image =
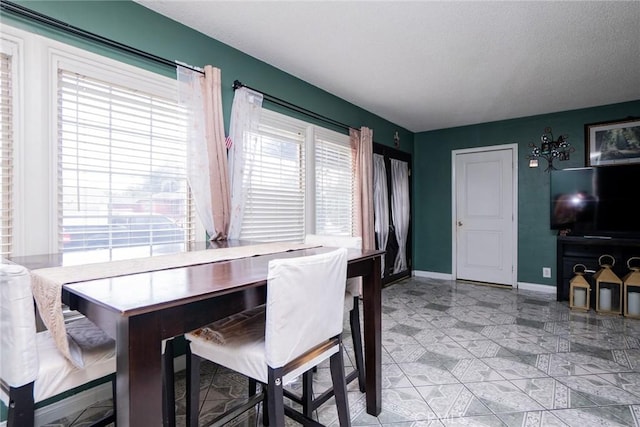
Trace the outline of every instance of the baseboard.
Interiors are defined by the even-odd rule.
[[[557,291],[556,286],[531,283],[522,282],[518,282],[518,290],[527,290],[544,293],[551,293],[555,294]]]
[[[430,278],[444,280],[452,280],[452,275],[450,274],[434,272],[426,271],[422,271],[414,270],[413,272],[413,276],[418,277]]]
[[[517,289],[523,290],[527,290],[544,293],[556,293],[556,286],[550,285],[546,285],[533,283],[521,282],[517,282]],[[418,277],[430,278],[444,280],[453,280],[452,275],[450,274],[434,272],[414,270],[413,272],[413,276]]]
[[[83,410],[92,405],[98,402],[110,399],[112,397],[111,384],[112,383],[108,382],[84,391],[80,392],[69,397],[36,410],[35,415],[35,426],[45,425]],[[185,354],[174,358],[174,372],[178,372],[186,369],[186,359]],[[0,427],[6,427],[7,421],[0,421]]]

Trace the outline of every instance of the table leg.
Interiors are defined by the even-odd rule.
[[[155,427],[162,426],[162,388],[160,323],[157,315],[146,314],[141,316],[122,317],[118,320],[117,331],[117,367],[116,386],[118,391],[116,400],[117,408],[117,427],[143,427],[150,426]]]
[[[367,413],[376,416],[380,415],[381,409],[381,276],[381,257],[375,257],[372,261],[372,268],[369,274],[363,277],[363,305],[364,327],[365,366],[366,386],[366,403]]]

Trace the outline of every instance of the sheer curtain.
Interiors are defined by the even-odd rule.
[[[393,274],[407,270],[406,249],[410,212],[409,194],[408,163],[394,159],[390,159],[391,163],[392,191],[392,217],[395,228],[395,235],[399,246],[398,253],[395,260]]]
[[[246,145],[251,143],[251,138],[256,139],[262,107],[263,95],[244,87],[235,90],[231,114],[229,135],[231,140],[231,146],[228,153],[229,159],[229,169],[231,200],[231,216],[229,234],[229,239],[239,239],[240,235],[246,199],[246,190],[242,180],[250,177],[251,173],[245,157],[249,155],[245,149]]]
[[[206,65],[202,74],[185,67],[177,66],[177,74],[179,85],[179,97],[181,104],[187,108],[190,122],[188,130],[187,157],[189,183],[198,215],[204,226],[210,240],[224,240],[227,236],[230,212],[229,207],[230,203],[225,139],[221,97],[221,69]]]
[[[383,155],[377,154],[373,154],[373,174],[374,178],[373,191],[374,215],[374,229],[378,244],[378,249],[385,250],[387,245],[389,229],[389,215],[388,211],[389,207],[386,169]],[[384,276],[385,266],[385,257],[383,256],[381,260],[381,275]]]
[[[354,214],[355,236],[362,235],[363,249],[375,249],[374,226],[373,191],[373,131],[366,127],[362,127],[359,131],[351,128],[349,133],[351,146],[354,153],[356,187],[355,192],[356,200]]]

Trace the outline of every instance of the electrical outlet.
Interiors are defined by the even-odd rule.
[[[551,278],[551,268],[549,267],[543,267],[542,270],[542,274],[544,278]]]

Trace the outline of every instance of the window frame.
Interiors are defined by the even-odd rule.
[[[343,151],[349,152],[350,156],[349,160],[350,166],[349,174],[350,174],[348,185],[350,185],[350,199],[351,205],[349,209],[349,219],[350,221],[348,233],[329,234],[331,235],[352,236],[356,228],[354,222],[355,198],[355,165],[354,158],[355,154],[351,144],[349,135],[339,133],[323,127],[316,126],[312,126],[311,131],[312,135],[310,151],[314,152],[314,170],[312,190],[314,195],[313,201],[314,205],[312,210],[313,216],[313,227],[309,229],[316,234],[324,234],[318,231],[318,217],[317,219],[319,197],[317,193],[318,183],[316,180],[317,173],[318,159],[316,153],[318,146],[318,141],[321,140],[325,143],[342,146]],[[340,152],[333,152],[339,156]],[[337,164],[337,161],[332,164]]]
[[[162,98],[178,101],[177,88],[177,80],[168,78],[96,55],[89,55],[97,57],[89,61],[84,57],[79,58],[57,48],[51,48],[49,54],[52,76],[56,77],[52,83],[51,96],[54,103],[50,110],[55,129],[55,153],[53,159],[52,169],[56,174],[55,178],[56,188],[50,191],[54,195],[56,227],[54,240],[57,246],[53,252],[62,252],[62,243],[60,239],[60,224],[63,219],[58,217],[61,212],[58,204],[60,195],[58,178],[59,164],[59,134],[58,95],[60,87],[58,73],[60,69],[68,73],[75,73],[86,76],[90,79],[102,81],[110,85],[123,87],[138,92]],[[196,236],[205,234],[198,234],[197,225],[194,230]]]
[[[303,138],[304,162],[303,168],[305,186],[304,193],[304,226],[303,235],[299,238],[304,240],[304,235],[316,233],[317,208],[316,179],[316,158],[315,151],[317,138],[331,138],[333,143],[342,145],[352,153],[349,135],[340,133],[330,129],[271,110],[263,108],[261,113],[260,124],[269,127],[276,128],[280,126],[287,131],[297,130]],[[351,212],[353,213],[355,199],[353,181],[351,191]],[[353,215],[350,217],[350,233],[353,234],[355,227],[353,220]],[[353,178],[354,172],[352,168],[351,173]],[[353,166],[353,158],[350,162]]]
[[[58,65],[69,67],[74,71],[178,101],[177,79],[168,77],[95,53],[54,40],[47,37],[3,24],[0,33],[4,42],[5,38],[14,41],[22,46],[19,78],[21,100],[15,139],[18,150],[14,152],[16,156],[14,185],[20,198],[15,205],[14,230],[14,256],[19,256],[58,252],[58,216],[58,120],[57,115]],[[193,226],[196,241],[204,240],[205,230],[196,214]],[[36,122],[42,124],[38,126],[29,125]],[[41,214],[49,211],[49,215]],[[27,80],[30,84],[24,85]]]
[[[13,169],[12,174],[11,203],[12,207],[11,218],[11,245],[6,255],[12,255],[21,249],[24,240],[23,235],[15,232],[23,228],[21,214],[24,197],[23,181],[22,176],[19,172],[23,169],[24,161],[23,152],[23,138],[22,127],[24,109],[23,111],[24,84],[22,76],[23,64],[23,43],[21,39],[3,31],[0,35],[0,52],[10,57],[11,65],[11,80],[12,92],[11,96],[12,124],[12,155]]]

